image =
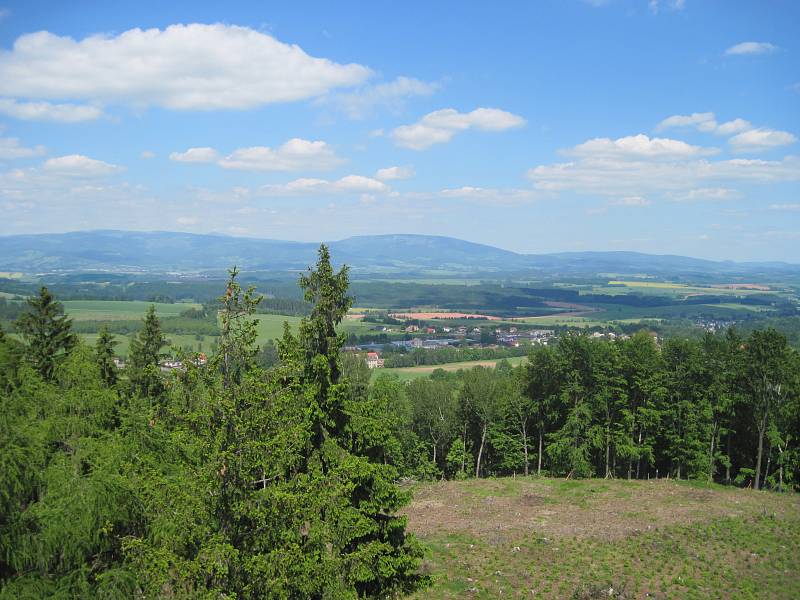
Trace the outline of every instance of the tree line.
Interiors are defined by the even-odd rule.
[[[537,473],[563,477],[690,478],[759,488],[797,489],[800,475],[800,354],[788,346],[785,336],[774,330],[755,330],[745,338],[731,328],[720,334],[707,334],[699,340],[671,339],[661,344],[646,331],[612,341],[575,334],[563,335],[555,345],[533,347],[526,365],[515,368],[501,362],[495,369],[479,367],[453,376],[442,371],[430,379],[413,381],[406,390],[410,407],[409,425],[423,443],[438,475],[451,477]]]

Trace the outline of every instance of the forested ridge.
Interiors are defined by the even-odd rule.
[[[340,352],[345,340],[337,328],[351,304],[347,268],[335,272],[324,245],[316,265],[299,279],[308,312],[294,335],[288,327],[276,345],[277,365],[259,367],[255,324],[260,298],[252,288],[242,289],[234,269],[219,301],[219,343],[206,364],[196,355],[183,355],[184,369],[165,374],[158,368],[166,348],[164,330],[153,309],[146,314],[130,349],[125,370],[115,368],[113,331],[103,330],[93,349],[80,343],[59,302],[43,287],[14,324],[23,341],[0,335],[0,597],[355,598],[398,596],[427,584],[421,569],[422,548],[396,513],[409,499],[401,480],[526,475],[646,479],[655,477],[690,478],[791,493],[800,487],[800,356],[777,330],[756,330],[742,336],[733,329],[697,340],[673,339],[660,343],[647,332],[612,341],[567,333],[554,345],[533,347],[526,365],[444,372],[406,384],[387,374],[372,378],[361,355]]]

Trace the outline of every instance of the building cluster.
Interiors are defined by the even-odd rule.
[[[546,345],[551,339],[555,337],[555,331],[540,329],[520,331],[515,327],[511,327],[507,329],[498,328],[493,331],[498,344],[513,347],[519,347],[521,343],[536,344]]]
[[[159,362],[159,369],[165,373],[177,370],[185,370],[185,366],[184,362],[176,359],[167,359]],[[198,353],[195,358],[190,361],[194,366],[201,367],[206,365],[208,361],[207,357],[205,353]],[[115,367],[119,369],[125,369],[127,365],[124,359],[116,357],[113,360]]]

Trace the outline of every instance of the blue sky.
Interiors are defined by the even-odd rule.
[[[576,250],[632,250],[725,259],[800,261],[800,60],[800,3],[679,0],[571,0],[505,3],[451,2],[224,3],[182,2],[0,2],[0,235],[94,229],[170,230],[315,241],[382,233],[441,234],[534,253]]]

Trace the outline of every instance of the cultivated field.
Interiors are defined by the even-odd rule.
[[[795,494],[780,494],[677,481],[571,480],[523,477],[430,483],[415,486],[413,502],[405,509],[409,526],[426,548],[425,569],[433,576],[433,587],[417,594],[415,598],[715,598],[799,598],[800,593],[800,497]]]

